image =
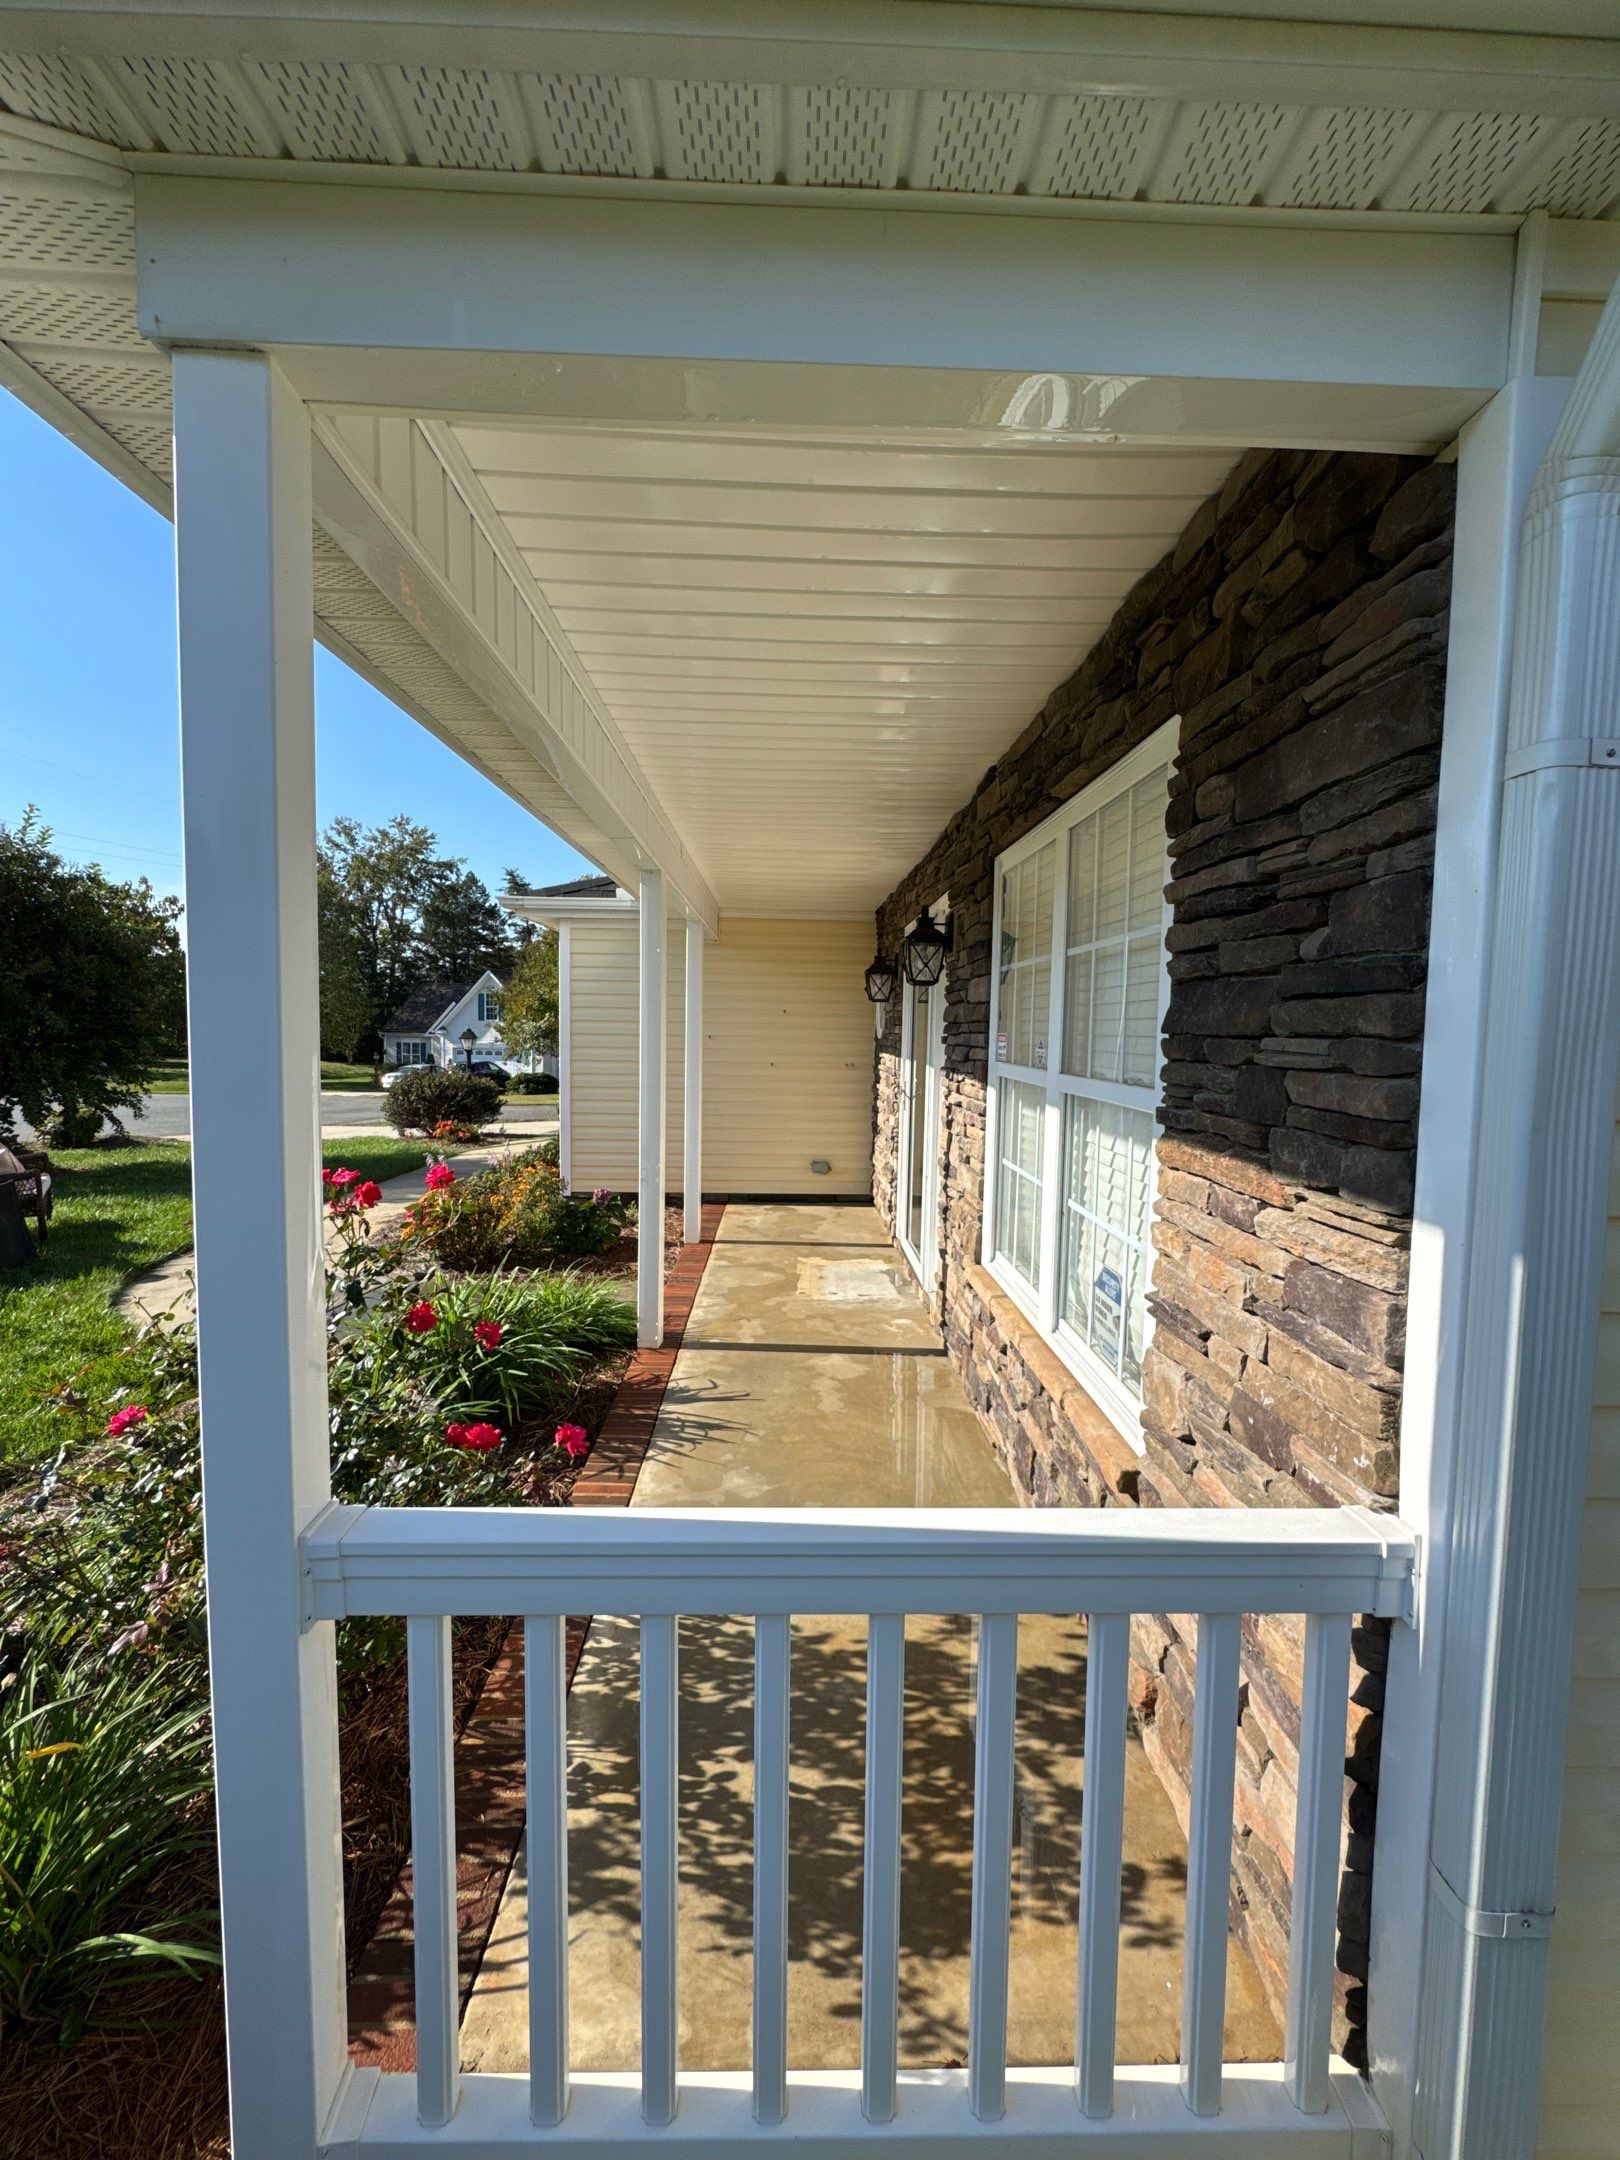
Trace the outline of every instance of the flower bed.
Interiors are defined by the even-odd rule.
[[[118,2065],[119,2107],[129,2101],[130,2049],[108,2034],[129,2017],[153,2033],[145,2061],[159,2078],[175,2019],[218,2017],[210,1970],[217,1950],[206,1737],[206,1665],[194,1329],[150,1326],[110,1372],[111,1388],[96,1405],[76,1397],[62,1406],[64,1442],[32,1493],[7,1505],[0,1520],[0,1869],[27,1891],[0,1910],[0,2021],[10,2042],[0,2074],[0,2109],[28,2130],[40,2155],[74,2151],[60,2094],[97,2085],[90,2072],[63,2073],[61,2052]],[[326,1206],[336,1231],[329,1263],[328,1362],[333,1493],[347,1502],[423,1505],[564,1504],[634,1341],[634,1311],[603,1279],[570,1271],[451,1271],[421,1233],[394,1244],[370,1234],[377,1184],[342,1167],[325,1172]],[[338,1633],[351,1952],[359,1953],[408,1839],[402,1628],[385,1620],[344,1622]],[[458,1676],[468,1706],[500,1642],[501,1623],[473,1622],[457,1629]],[[155,2108],[142,2130],[118,2141],[130,2153],[199,2151],[200,2117],[175,2145],[169,2131],[193,2113]],[[110,1849],[95,1829],[124,1789],[145,1795],[145,1834]],[[454,1211],[457,1180],[443,1165],[430,1168],[418,1212]],[[101,2151],[108,2116],[86,2102],[83,2151]],[[92,1883],[79,1849],[105,1856]]]

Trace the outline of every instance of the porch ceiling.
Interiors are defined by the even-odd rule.
[[[1230,453],[1065,444],[991,451],[827,434],[554,428],[459,423],[452,431],[470,474],[507,532],[658,799],[689,842],[727,910],[866,912],[929,844],[992,760],[1089,649],[1134,580],[1162,554],[1233,463]]]

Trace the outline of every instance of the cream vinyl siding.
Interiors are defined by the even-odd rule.
[[[632,1191],[637,1184],[638,932],[635,914],[619,911],[610,921],[570,920],[568,936],[569,998],[569,1159],[566,1170],[572,1189],[582,1192],[599,1186]],[[670,924],[666,944],[666,1183],[678,1191],[682,1158],[683,1098],[684,956],[681,924]]]
[[[1539,2160],[1613,2160],[1620,2147],[1620,1942],[1620,1129],[1618,1123],[1609,1171],[1609,1215],[1578,1607],[1570,1726],[1544,2058]]]
[[[873,1026],[862,978],[871,940],[870,924],[861,922],[727,918],[705,949],[704,1188],[711,1193],[866,1195],[871,1183]],[[577,1191],[599,1184],[627,1190],[635,1184],[637,935],[634,919],[600,924],[574,918],[569,931],[570,1181]],[[684,972],[680,926],[672,924],[669,943],[667,1178],[672,1191],[680,1186]],[[831,1165],[827,1175],[812,1174],[809,1162],[819,1156]]]

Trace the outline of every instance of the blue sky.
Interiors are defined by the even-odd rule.
[[[36,803],[68,860],[99,860],[110,876],[148,876],[160,890],[182,891],[172,538],[169,523],[8,394],[0,390],[0,471],[5,477],[0,534],[0,822],[13,825],[29,802]],[[316,648],[316,691],[319,818],[347,813],[374,824],[402,810],[435,830],[445,852],[462,857],[495,890],[510,863],[536,884],[560,880],[588,868],[581,857],[329,654]]]

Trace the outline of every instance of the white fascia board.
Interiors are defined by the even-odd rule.
[[[589,853],[623,881],[644,861],[660,863],[688,906],[713,927],[718,908],[705,876],[660,806],[574,655],[549,623],[543,603],[495,524],[486,526],[446,465],[435,439],[420,423],[403,418],[369,416],[361,421],[339,417],[317,424],[316,505],[320,520],[414,627],[562,787],[590,825]]]
[[[1620,56],[1612,39],[1298,20],[1266,21],[1175,13],[1001,5],[908,4],[908,0],[703,0],[684,5],[623,5],[617,0],[536,0],[520,9],[480,8],[476,25],[457,0],[394,0],[386,20],[369,0],[326,0],[317,14],[305,0],[172,0],[164,7],[124,4],[50,7],[0,0],[3,42],[20,48],[95,54],[281,60],[294,48],[301,59],[593,74],[796,86],[831,79],[858,88],[1085,94],[1096,92],[1473,111],[1531,110],[1573,117],[1620,114]],[[1603,26],[1602,0],[1589,0],[1582,28]],[[1523,21],[1536,29],[1546,17],[1526,4]]]
[[[599,919],[609,915],[634,921],[638,911],[638,904],[634,897],[580,897],[535,902],[522,895],[502,896],[501,904],[523,920],[555,928],[568,921]]]
[[[296,349],[488,356],[546,355],[850,368],[909,367],[993,374],[1244,383],[1264,397],[1278,384],[1488,395],[1504,378],[1515,247],[1510,234],[1294,228],[1168,220],[1007,218],[966,208],[927,217],[837,206],[692,203],[285,181],[182,178],[146,171],[136,174],[140,327],[157,342],[278,348],[308,397]],[[443,409],[417,389],[405,402]]]

